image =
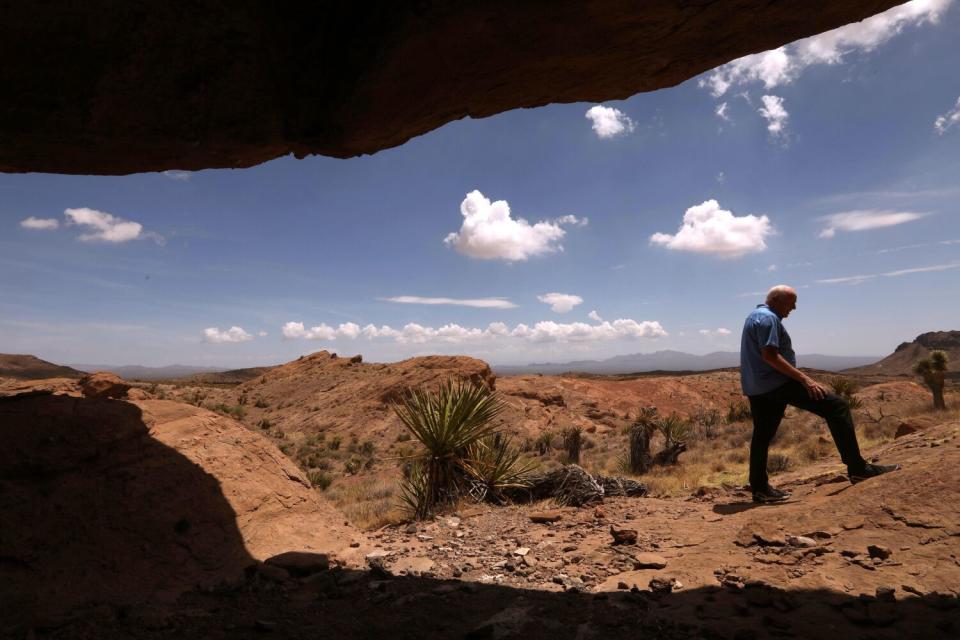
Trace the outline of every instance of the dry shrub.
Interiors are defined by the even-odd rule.
[[[792,463],[789,455],[781,452],[770,452],[768,457],[767,470],[771,475],[786,472],[792,468]]]

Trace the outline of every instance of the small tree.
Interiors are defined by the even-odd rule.
[[[944,395],[945,376],[948,362],[947,354],[941,350],[936,350],[931,352],[929,357],[917,362],[914,367],[914,372],[922,377],[926,385],[930,388],[933,398],[933,405],[935,410],[946,410]]]

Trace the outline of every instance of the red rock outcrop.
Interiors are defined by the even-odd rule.
[[[126,604],[170,602],[185,590],[237,580],[255,563],[288,551],[319,553],[353,565],[367,547],[362,534],[343,525],[342,517],[322,501],[299,470],[266,439],[223,416],[185,404],[159,400],[132,402],[58,395],[0,396],[0,511],[3,515],[0,530],[0,636],[6,628],[51,624],[68,611],[75,615],[96,602]]]
[[[672,86],[737,57],[771,48],[865,18],[898,4],[902,0],[808,0],[802,3],[735,0],[700,2],[605,0],[587,3],[565,0],[546,2],[345,2],[291,3],[250,0],[226,3],[132,3],[113,0],[86,2],[13,3],[6,7],[0,26],[0,83],[9,99],[0,101],[0,171],[114,174],[161,170],[251,166],[289,153],[347,157],[393,147],[451,121],[556,102],[603,101]]]
[[[92,398],[120,398],[126,396],[127,392],[130,389],[130,385],[126,383],[117,375],[107,372],[95,372],[80,379],[78,383],[84,396]]]

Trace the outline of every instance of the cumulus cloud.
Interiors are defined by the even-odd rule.
[[[331,340],[365,338],[369,340],[386,337],[402,344],[442,343],[458,344],[485,341],[514,340],[534,343],[607,341],[621,339],[653,338],[667,336],[667,332],[658,321],[638,321],[631,319],[619,319],[612,322],[603,321],[593,325],[581,322],[565,323],[542,321],[531,326],[521,323],[511,329],[502,322],[490,323],[486,328],[466,327],[456,324],[447,324],[437,328],[410,323],[398,330],[385,325],[379,327],[369,324],[362,328],[352,323],[343,324],[336,329],[324,324],[308,329],[300,322],[287,322],[281,331],[286,339]]]
[[[655,233],[650,238],[651,243],[661,245],[674,250],[711,254],[724,258],[734,258],[749,253],[766,250],[765,238],[773,232],[773,228],[767,216],[758,217],[753,215],[736,216],[730,211],[721,209],[717,200],[711,199],[686,210],[681,227],[676,234]]]
[[[592,310],[588,315],[588,318],[595,321],[596,322],[602,322],[602,318],[601,317],[596,310]]]
[[[763,105],[758,111],[763,118],[767,121],[767,128],[768,132],[773,139],[780,140],[785,140],[787,133],[787,123],[789,118],[789,114],[784,106],[784,101],[782,97],[771,95],[762,95],[762,101]]]
[[[538,296],[538,300],[546,304],[550,305],[552,311],[559,313],[566,313],[570,311],[576,306],[583,302],[583,298],[577,295],[558,293],[553,292]]]
[[[960,123],[960,97],[958,97],[956,103],[952,109],[936,118],[934,124],[934,128],[938,135],[943,135],[948,130],[959,123]]]
[[[461,213],[464,219],[460,231],[448,234],[444,241],[447,245],[468,256],[481,259],[497,259],[509,261],[520,261],[536,256],[564,250],[560,242],[566,234],[563,225],[584,225],[587,220],[568,215],[554,221],[541,221],[532,225],[522,218],[512,219],[508,202],[502,200],[492,202],[479,191],[475,190],[467,194],[461,205]]]
[[[85,242],[98,242],[121,243],[152,236],[158,243],[162,243],[162,238],[156,234],[143,232],[143,226],[139,223],[120,218],[108,213],[88,208],[68,208],[64,212],[69,224],[86,227],[91,230],[80,235],[78,239]]]
[[[599,138],[605,139],[632,132],[635,128],[635,123],[621,111],[615,108],[599,105],[595,105],[586,112],[585,117],[591,121],[592,128]]]
[[[222,331],[215,327],[206,328],[204,331],[204,341],[211,343],[238,343],[253,340],[253,336],[238,326],[231,326],[228,330]]]
[[[834,214],[820,218],[826,222],[826,226],[819,234],[821,238],[833,238],[838,230],[850,232],[860,231],[893,226],[913,221],[921,218],[928,214],[887,210],[856,210]]]
[[[463,306],[479,308],[487,308],[508,309],[517,307],[518,306],[505,298],[495,298],[463,299],[440,297],[402,296],[395,296],[393,297],[383,298],[384,301],[407,304],[438,305],[448,305]]]
[[[264,331],[260,331],[259,333],[258,331],[258,336],[262,337],[266,337],[268,334],[268,332]]]
[[[704,336],[712,338],[719,337],[723,337],[731,335],[731,331],[726,328],[721,327],[714,329],[703,329],[699,330],[699,333]]]
[[[27,229],[36,230],[56,230],[59,226],[59,221],[54,218],[38,218],[31,216],[20,221],[20,226]]]
[[[733,87],[760,82],[767,89],[791,83],[809,66],[822,64],[831,65],[842,63],[848,54],[870,52],[908,27],[937,22],[953,0],[914,0],[857,23],[850,24],[776,49],[743,57],[717,68],[699,81],[699,85],[710,90],[714,97],[720,97]]]
[[[192,172],[188,171],[176,170],[168,170],[163,172],[163,175],[168,178],[177,181],[189,181],[192,176]]]

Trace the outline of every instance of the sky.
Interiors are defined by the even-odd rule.
[[[798,309],[785,321],[799,354],[808,353],[882,356],[924,331],[960,329],[960,1],[915,0],[866,21],[729,63],[673,88],[601,104],[581,103],[514,110],[490,118],[458,120],[391,150],[351,159],[285,157],[248,169],[99,176],[0,173],[0,353],[29,353],[53,362],[238,367],[281,363],[323,349],[383,362],[434,353],[472,355],[496,365],[581,359],[672,349],[698,354],[737,349],[743,319],[775,283],[798,287]]]

